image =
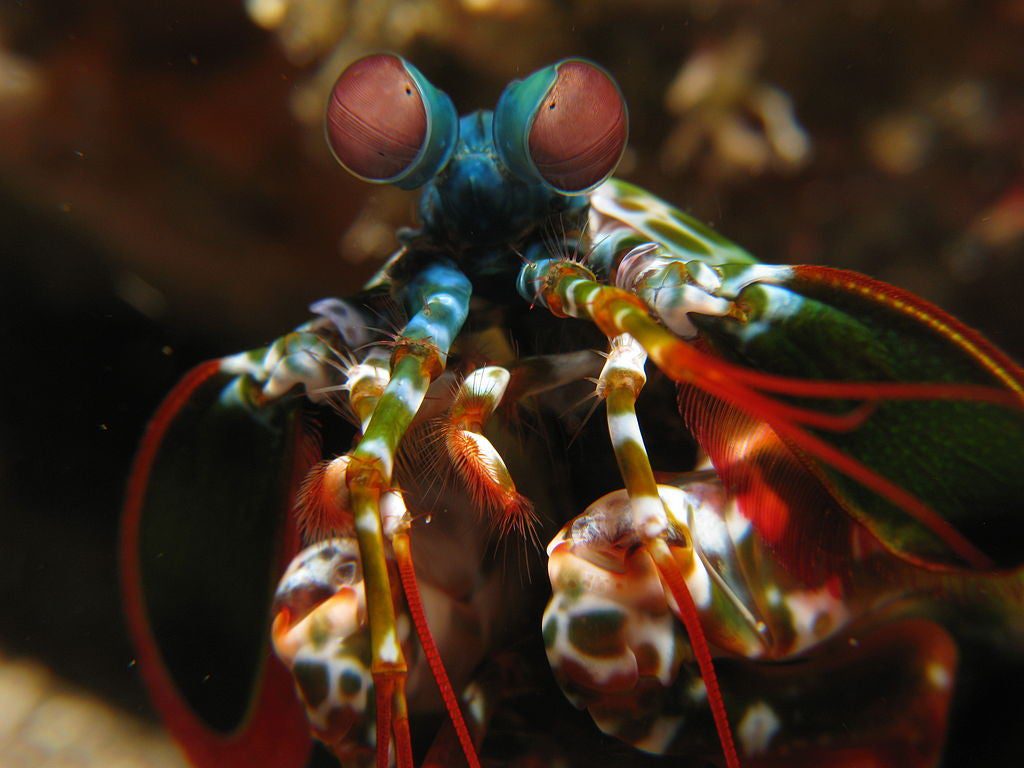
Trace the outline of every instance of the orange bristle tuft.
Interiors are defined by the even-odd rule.
[[[496,523],[497,528],[503,535],[511,532],[539,543],[538,535],[536,529],[538,518],[531,500],[516,491],[507,501],[504,507],[499,511]]]
[[[317,541],[333,535],[347,536],[354,535],[354,519],[349,505],[346,475],[349,459],[348,455],[322,461],[312,467],[302,483],[296,498],[297,521],[305,539],[309,541]]]
[[[500,456],[484,435],[462,429],[450,421],[442,426],[444,443],[455,471],[466,485],[473,503],[478,510],[492,514],[494,525],[503,535],[513,531],[526,536],[535,537],[536,517],[532,503],[518,492]]]

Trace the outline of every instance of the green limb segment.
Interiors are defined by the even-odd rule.
[[[643,236],[643,242],[660,242],[672,255],[687,260],[699,260],[711,266],[726,264],[753,264],[757,261],[745,250],[706,225],[638,187],[617,179],[611,179],[589,195],[592,209],[598,220],[595,230],[599,235],[618,227],[636,232]]]
[[[1019,549],[1006,544],[1016,523],[1014,500],[1024,493],[1024,479],[1016,469],[1024,459],[1024,417],[1019,413],[1024,371],[984,338],[938,308],[905,291],[851,272],[821,267],[783,267],[741,263],[716,264],[679,256],[666,247],[650,243],[634,247],[615,263],[615,285],[638,296],[673,334],[688,339],[698,335],[724,361],[744,366],[738,380],[763,391],[818,398],[826,396],[821,387],[832,388],[831,398],[849,397],[848,402],[814,403],[818,424],[801,415],[803,425],[828,429],[826,450],[840,450],[861,464],[860,475],[832,468],[824,457],[827,486],[848,513],[867,526],[888,548],[910,561],[934,565],[1015,566],[1021,564]],[[867,473],[876,473],[932,511],[898,501],[894,494],[864,481]],[[859,409],[842,413],[856,401],[865,401]]]
[[[299,525],[306,541],[313,542],[333,536],[354,537],[355,531],[351,500],[347,483],[347,471],[353,457],[348,453],[318,463],[310,471],[303,482],[295,505]],[[347,391],[351,419],[365,431],[374,410],[390,380],[389,352],[382,346],[374,346],[369,349],[361,362],[348,361],[347,365],[341,366],[346,382],[331,388]],[[384,492],[381,499],[382,509],[393,510],[398,514],[391,514],[390,519],[400,519],[404,506],[399,493],[393,489]]]
[[[395,341],[390,381],[373,409],[362,438],[352,453],[346,476],[363,569],[371,639],[371,669],[378,689],[378,728],[389,729],[392,712],[398,725],[405,716],[404,680],[407,669],[397,633],[395,613],[385,551],[381,514],[381,498],[391,489],[395,458],[399,444],[421,404],[431,380],[443,370],[451,344],[467,317],[471,289],[468,279],[453,266],[437,263],[426,268],[404,288],[403,296],[412,318]],[[387,731],[383,729],[378,738],[378,764],[387,762]],[[401,752],[407,740],[407,729],[397,729],[396,742]],[[393,700],[384,691],[394,692]]]
[[[627,334],[612,340],[611,351],[598,381],[597,394],[606,399],[608,427],[615,455],[629,495],[635,525],[645,539],[654,539],[664,534],[668,525],[668,520],[658,492],[635,412],[635,401],[646,380],[643,368],[647,357],[642,348]]]

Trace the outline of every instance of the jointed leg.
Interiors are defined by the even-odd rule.
[[[401,440],[422,402],[430,382],[443,370],[450,345],[467,317],[470,292],[469,281],[453,266],[435,264],[424,270],[405,290],[406,305],[416,312],[397,339],[393,355],[390,381],[374,407],[361,440],[352,453],[347,473],[347,483],[363,567],[372,649],[372,670],[377,692],[378,711],[377,760],[379,768],[387,768],[391,718],[395,716],[400,763],[407,761],[408,725],[404,689],[407,668],[398,640],[394,609],[387,569],[381,514],[381,497],[391,489],[395,458]]]
[[[630,335],[613,338],[611,354],[598,382],[598,394],[606,399],[608,424],[613,447],[629,496],[633,525],[677,604],[706,687],[716,726],[729,768],[738,768],[739,762],[708,647],[692,597],[673,554],[663,537],[668,526],[668,516],[660,495],[646,451],[635,410],[636,399],[646,380],[643,368],[647,358],[643,349]],[[695,557],[691,547],[688,555]]]

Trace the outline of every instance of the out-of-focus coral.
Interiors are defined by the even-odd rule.
[[[0,47],[0,121],[9,121],[38,105],[43,96],[44,86],[44,78],[39,69],[28,60],[13,54]]]
[[[0,655],[0,764],[8,768],[34,768],[44,766],[77,766],[81,768],[187,768],[187,762],[172,741],[157,727],[115,710],[98,698],[66,684],[39,663]]]
[[[865,144],[869,157],[878,168],[888,173],[899,175],[909,174],[919,171],[928,160],[933,150],[945,140],[981,148],[992,138],[996,118],[992,101],[991,89],[986,83],[972,79],[959,79],[935,92],[931,87],[899,110],[882,115],[869,123],[865,132]]]
[[[970,230],[984,245],[995,248],[1007,247],[1024,242],[1024,178],[1013,184],[995,203],[981,212],[971,224]]]
[[[665,107],[675,118],[677,124],[664,143],[662,154],[663,167],[669,171],[680,171],[711,151],[711,160],[722,173],[743,172],[757,175],[770,167],[787,171],[796,170],[808,160],[811,148],[810,140],[796,117],[791,99],[778,87],[761,82],[757,73],[763,57],[763,41],[754,33],[742,30],[723,44],[709,46],[693,54],[682,66],[665,95]]]

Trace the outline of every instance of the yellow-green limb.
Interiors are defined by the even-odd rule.
[[[374,406],[359,443],[352,453],[346,476],[363,567],[372,651],[371,671],[378,691],[377,760],[379,768],[387,768],[391,718],[395,717],[397,754],[401,768],[407,766],[409,735],[404,689],[407,666],[399,641],[386,557],[381,512],[381,499],[392,490],[395,459],[401,441],[421,405],[431,381],[443,371],[450,346],[467,318],[471,289],[468,279],[453,265],[438,262],[427,267],[403,289],[403,300],[413,317],[396,339],[392,355],[390,380]]]
[[[647,454],[635,409],[635,401],[646,381],[643,369],[647,356],[642,347],[627,334],[613,339],[610,355],[598,381],[598,394],[606,399],[608,428],[613,448],[629,497],[635,528],[645,540],[656,538],[664,534],[668,524],[668,519]]]

